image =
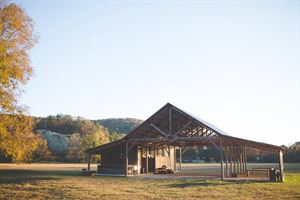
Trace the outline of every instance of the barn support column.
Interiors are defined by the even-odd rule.
[[[146,149],[146,167],[145,172],[147,175],[148,171],[148,146]]]
[[[225,155],[226,165],[225,170],[225,174],[228,179],[229,175],[229,171],[228,160],[228,149],[226,146],[225,151]]]
[[[232,169],[233,171],[232,163],[232,147],[229,147],[229,151],[230,161],[230,177],[232,177]]]
[[[247,173],[246,172],[245,163],[245,152],[244,154],[245,150],[245,148],[243,145],[242,149],[242,153],[241,151],[242,157],[242,162],[243,174]]]
[[[143,149],[144,151],[143,147],[141,147],[140,158],[141,165],[140,169],[141,169],[140,173],[144,173],[143,162]]]
[[[177,172],[177,163],[176,150],[176,146],[174,146],[174,173]]]
[[[235,173],[238,174],[239,173],[238,166],[238,160],[237,153],[238,149],[239,148],[235,147],[235,153],[234,151],[235,157],[235,169],[236,169]]]
[[[240,149],[240,153],[241,167],[241,174],[244,174],[244,166],[243,153],[243,147],[242,145]]]
[[[169,168],[172,169],[172,163],[171,154],[171,150],[170,146],[168,146],[168,150],[169,162],[169,166],[170,164]]]
[[[245,167],[244,165],[245,170],[245,174],[247,171],[247,159],[246,146],[244,149],[244,163]]]
[[[239,174],[242,174],[242,165],[241,152],[241,146],[239,146],[238,149],[238,153],[239,167]]]
[[[237,147],[236,151],[237,150],[236,154],[237,162],[237,174],[240,174],[241,173],[240,164],[240,159],[239,154],[240,148],[238,145]]]
[[[140,174],[141,172],[141,170],[140,170],[142,167],[142,154],[141,153],[142,149],[139,145],[137,152],[137,160],[138,172],[136,173]]]
[[[182,150],[180,146],[179,153],[180,151],[179,161],[180,167],[180,171],[182,171]]]
[[[128,175],[128,143],[126,140],[125,147],[125,177],[129,176]]]
[[[284,172],[283,157],[283,152],[281,149],[279,152],[279,163],[280,177],[280,181],[283,182],[284,180]]]
[[[224,178],[224,174],[223,161],[223,146],[222,137],[220,140],[220,154],[221,168],[221,179],[223,182]]]
[[[90,171],[90,166],[91,158],[91,154],[88,154],[88,169],[87,167],[88,171]]]
[[[237,174],[236,159],[236,147],[231,148],[234,150],[232,151],[233,157],[233,172],[235,176]]]

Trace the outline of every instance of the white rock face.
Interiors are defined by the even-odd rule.
[[[68,146],[69,138],[69,136],[61,134],[56,132],[52,132],[48,130],[43,129],[41,130],[37,130],[37,132],[41,134],[43,138],[47,140],[49,149],[53,151],[54,152],[58,153],[62,153],[66,151]]]

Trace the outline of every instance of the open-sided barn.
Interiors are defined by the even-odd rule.
[[[101,154],[101,164],[98,166],[97,173],[106,174],[121,174],[126,176],[132,174],[142,174],[152,172],[159,170],[167,170],[170,172],[176,172],[176,149],[179,149],[179,161],[181,165],[181,147],[197,146],[214,147],[218,149],[220,153],[221,163],[220,174],[221,180],[225,177],[234,177],[247,172],[247,148],[250,148],[273,152],[278,154],[278,168],[280,172],[279,177],[282,182],[284,180],[283,151],[281,147],[269,144],[247,140],[231,136],[209,123],[186,112],[168,103],[160,109],[134,130],[123,138],[119,140],[86,150],[89,157],[93,154]],[[87,168],[90,169],[90,161]]]

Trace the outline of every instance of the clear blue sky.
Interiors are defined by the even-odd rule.
[[[26,86],[22,102],[30,107],[31,114],[37,116],[55,115],[59,113],[85,117],[91,119],[115,117],[132,117],[145,119],[166,103],[169,102],[215,125],[229,134],[238,137],[280,145],[300,141],[299,83],[299,19],[299,10],[297,15],[297,1],[167,1],[52,1],[15,1],[24,8],[33,19],[40,37],[39,42],[33,50],[31,56],[34,69],[34,76]]]

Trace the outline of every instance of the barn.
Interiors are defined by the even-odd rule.
[[[182,148],[196,146],[211,147],[218,148],[220,155],[220,178],[237,177],[249,172],[247,165],[247,149],[256,149],[275,153],[278,157],[278,167],[279,172],[278,176],[280,181],[284,181],[283,149],[278,146],[239,138],[231,136],[213,125],[182,110],[169,103],[167,103],[134,130],[123,138],[119,140],[89,149],[85,151],[89,155],[88,170],[90,170],[90,159],[91,155],[101,155],[101,162],[98,166],[97,173],[111,175],[123,175],[125,176],[152,173],[159,171],[176,173],[178,162],[181,167]]]

